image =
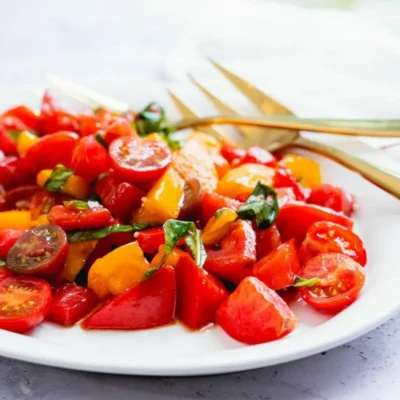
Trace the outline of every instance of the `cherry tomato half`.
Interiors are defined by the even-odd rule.
[[[9,251],[18,239],[20,237],[24,234],[25,230],[18,229],[0,228],[0,257],[4,258],[8,256],[7,255]]]
[[[362,241],[354,232],[340,225],[330,222],[322,221],[314,224],[308,230],[306,238],[300,248],[300,259],[303,266],[312,258],[322,253],[342,253],[348,255],[364,267],[368,258]]]
[[[308,199],[308,203],[314,204],[326,207],[338,212],[342,212],[349,217],[353,211],[355,200],[354,196],[346,191],[339,187],[328,184],[320,184],[312,187],[310,195]]]
[[[11,130],[26,130],[24,129],[36,130],[38,121],[38,116],[30,109],[24,105],[20,105],[12,108],[8,110],[0,116],[0,123],[4,125],[6,129]]]
[[[15,243],[8,253],[6,264],[8,268],[17,274],[25,275],[52,276],[60,272],[66,259],[68,246],[65,232],[59,227],[55,225],[44,224],[31,229],[23,234]]]
[[[49,284],[42,279],[30,277],[9,277],[0,281],[0,329],[4,329],[10,331],[20,333],[24,332],[32,328],[42,322],[45,317],[49,312],[51,304],[51,289]]]
[[[313,258],[309,261],[301,272],[301,277],[306,279],[319,278],[320,282],[311,287],[300,287],[299,292],[304,301],[316,309],[329,312],[338,312],[345,308],[355,301],[359,294],[365,282],[365,274],[361,265],[345,254],[335,253],[324,253]]]
[[[13,274],[8,268],[4,267],[0,267],[0,281],[11,276],[13,276]]]
[[[247,151],[244,157],[240,160],[240,164],[252,163],[261,164],[266,166],[273,167],[277,164],[277,161],[275,157],[268,151],[258,146],[251,146]]]
[[[171,152],[168,146],[165,142],[153,140],[139,139],[128,137],[122,137],[113,141],[110,146],[109,150],[112,166],[121,177],[133,183],[140,183],[157,179],[161,176],[171,162],[172,158]]]
[[[124,136],[133,137],[137,137],[136,133],[132,127],[131,123],[124,118],[119,118],[109,126],[105,132],[104,141],[108,147],[114,140]]]

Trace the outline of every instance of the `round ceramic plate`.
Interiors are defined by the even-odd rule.
[[[150,330],[131,332],[107,331],[84,331],[78,326],[66,329],[49,323],[44,323],[28,334],[20,335],[0,330],[0,355],[41,364],[74,369],[112,373],[147,375],[194,375],[224,373],[262,367],[302,358],[332,348],[355,338],[378,326],[386,320],[399,308],[398,283],[400,279],[400,270],[398,264],[398,245],[400,241],[400,202],[355,174],[322,157],[306,153],[320,163],[325,181],[342,186],[357,196],[358,208],[354,216],[357,231],[364,241],[368,252],[368,263],[366,267],[367,281],[359,299],[342,313],[332,317],[316,312],[299,300],[289,304],[300,320],[298,328],[290,335],[278,341],[254,346],[247,346],[233,340],[218,327],[213,327],[197,333],[189,332],[178,324]],[[142,105],[153,98],[166,101],[164,87],[150,93],[148,86],[146,92],[135,90],[135,103]],[[13,91],[12,103],[25,100],[17,91]],[[8,104],[2,94],[1,106]]]

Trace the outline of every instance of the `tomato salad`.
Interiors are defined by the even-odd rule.
[[[355,301],[364,284],[367,256],[362,241],[353,230],[354,197],[341,188],[322,182],[319,164],[312,160],[295,154],[276,155],[256,146],[244,150],[229,142],[221,143],[207,135],[195,132],[179,140],[169,124],[161,107],[153,103],[140,112],[120,114],[103,109],[82,113],[71,113],[59,107],[50,95],[46,92],[39,116],[23,105],[13,108],[0,115],[0,329],[24,333],[46,320],[64,326],[79,324],[85,329],[133,330],[154,328],[179,321],[191,330],[199,330],[216,323],[234,339],[251,345],[283,338],[297,327],[297,318],[283,298],[286,291],[296,292],[303,301],[320,312],[338,313]]]

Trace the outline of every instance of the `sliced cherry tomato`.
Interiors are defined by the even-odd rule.
[[[25,275],[52,276],[58,274],[62,269],[66,259],[68,246],[65,232],[59,227],[55,225],[44,224],[33,228],[25,232],[15,243],[8,253],[6,264],[8,268],[17,274]]]
[[[17,172],[17,157],[13,156],[9,156],[7,157],[6,157],[0,161],[0,185],[4,186],[6,188],[11,185],[11,183],[15,181],[14,178]]]
[[[13,274],[9,269],[4,267],[0,267],[0,281],[11,276],[13,276]]]
[[[324,253],[313,258],[309,261],[301,272],[301,277],[305,279],[319,278],[320,282],[310,287],[300,287],[299,290],[302,298],[307,303],[318,310],[330,312],[337,312],[347,307],[356,300],[365,282],[365,273],[361,265],[345,254],[335,253]]]
[[[109,167],[109,156],[107,150],[92,136],[86,136],[80,139],[79,143],[75,148],[72,157],[72,167],[77,175],[83,177],[89,182],[93,180],[103,173],[108,171]]]
[[[31,220],[35,221],[42,215],[46,215],[50,212],[51,208],[55,205],[59,196],[54,193],[50,192],[46,190],[42,190],[35,193],[32,197],[30,201],[30,206],[29,208],[31,212]]]
[[[51,303],[51,289],[49,284],[42,279],[30,277],[9,277],[0,281],[0,329],[21,333],[26,331],[34,327],[43,321],[50,309]]]
[[[252,163],[261,164],[266,166],[273,167],[277,164],[277,160],[271,153],[264,149],[258,146],[251,146],[246,152],[245,156],[240,160],[240,164]]]
[[[201,184],[199,180],[194,178],[184,181],[183,192],[183,197],[181,203],[181,207],[179,215],[179,219],[195,219],[197,216],[197,212],[200,205],[203,199],[204,191]]]
[[[105,108],[100,108],[96,110],[96,117],[101,127],[101,129],[106,130],[115,120],[119,116],[114,115],[111,111]]]
[[[80,114],[79,119],[80,130],[79,132],[81,137],[89,136],[92,135],[96,134],[101,128],[100,122],[99,124],[96,117],[96,116],[92,114]]]
[[[162,226],[156,227],[144,230],[137,233],[137,239],[141,248],[145,254],[151,254],[156,253],[161,245],[165,244],[165,237],[164,230]]]
[[[342,253],[352,258],[364,267],[367,261],[367,254],[362,241],[357,234],[342,226],[331,222],[322,221],[313,224],[308,230],[307,235],[300,248],[300,259],[303,266],[312,258],[322,253]]]
[[[203,196],[200,206],[200,213],[201,219],[203,223],[207,223],[210,218],[215,214],[215,212],[222,208],[230,208],[236,212],[242,203],[239,201],[214,193],[206,192]]]
[[[308,199],[308,203],[314,204],[329,208],[335,211],[339,212],[343,212],[345,215],[350,216],[354,208],[355,199],[353,195],[347,192],[339,187],[328,184],[322,184],[312,187],[310,195]]]
[[[230,166],[227,160],[221,155],[217,153],[212,156],[215,168],[217,172],[218,178],[219,179],[220,179],[230,170]]]
[[[333,222],[352,230],[353,222],[343,214],[334,211],[330,209],[315,205],[296,203],[292,204],[286,204],[285,206],[281,207],[276,221],[276,224],[284,242],[294,237],[297,241],[297,245],[299,246],[305,238],[308,230],[313,223],[323,221]]]
[[[177,308],[176,313],[178,318],[187,326],[192,329],[200,329],[210,324],[215,321],[215,314],[218,307],[228,296],[228,292],[221,282],[220,282],[205,270],[198,267],[192,258],[186,253],[180,256],[177,266],[175,268],[177,283]]]
[[[136,133],[132,127],[132,125],[129,121],[124,118],[119,118],[111,124],[105,131],[104,140],[108,147],[114,140],[124,136],[133,137],[138,137]]]
[[[20,229],[16,229],[0,228],[0,257],[5,258],[6,258],[8,253],[11,248],[19,238],[23,235],[25,231]]]
[[[270,288],[274,290],[280,290],[292,286],[296,275],[300,272],[300,265],[299,258],[294,238],[278,247],[272,252],[257,262],[254,266],[253,272],[255,276],[263,282]]]
[[[110,300],[88,317],[81,325],[87,329],[112,329],[127,330],[146,329],[164,325],[171,323],[174,317],[176,301],[176,281],[174,269],[170,266],[164,266],[146,280],[136,285]]]
[[[122,137],[113,141],[110,146],[109,150],[113,167],[120,176],[130,182],[139,183],[154,180],[161,176],[171,162],[172,158],[171,151],[165,142],[153,140],[139,139],[128,137]]]
[[[256,243],[257,259],[263,258],[270,253],[280,245],[283,243],[281,239],[280,234],[275,224],[268,228],[269,229],[259,230],[254,223],[253,227],[255,231],[256,235]]]
[[[91,311],[92,311],[98,302],[98,299],[96,295],[90,288],[78,286],[74,283],[66,283],[57,284],[52,290],[53,298],[50,311],[47,317],[48,320],[64,326],[69,326],[73,325],[85,316]]]
[[[97,181],[95,188],[95,192],[100,198],[103,205],[110,210],[113,215],[124,219],[131,217],[132,211],[140,206],[142,197],[146,194],[142,190],[127,182],[124,182],[114,174],[110,174]]]
[[[4,125],[6,129],[11,130],[22,130],[29,129],[34,131],[37,129],[38,117],[33,111],[24,105],[20,105],[15,107],[8,110],[0,116],[0,123]]]
[[[12,209],[19,208],[17,203],[21,201],[29,199],[42,189],[37,185],[22,185],[9,190],[5,194],[5,200],[7,209]]]
[[[275,171],[273,182],[273,188],[292,188],[297,200],[302,201],[306,200],[306,192],[299,182],[298,183],[296,179],[290,170],[283,164],[279,163]]]
[[[204,268],[220,277],[230,282],[239,283],[243,278],[252,274],[252,269],[253,265],[256,260],[256,236],[251,226],[248,221],[239,220],[233,224],[229,233],[221,242],[221,250],[207,250],[207,257]]]
[[[61,164],[70,169],[73,151],[79,142],[79,138],[77,134],[70,132],[59,132],[49,136],[43,137],[31,147],[27,151],[21,158],[24,162],[19,167],[32,174],[34,174],[43,169],[52,169],[56,164]]]
[[[275,292],[258,279],[254,277],[248,277],[243,280],[232,294],[221,305],[218,309],[216,315],[216,321],[231,337],[241,342],[249,344],[257,344],[272,341],[283,337],[293,331],[297,325],[297,319],[283,299]]]
[[[90,229],[101,228],[107,226],[109,226],[112,221],[112,216],[109,210],[101,206],[83,210],[79,210],[75,208],[58,205],[53,207],[48,215],[48,219],[51,223],[59,226],[67,231],[78,229]]]
[[[17,142],[14,142],[5,129],[1,124],[0,126],[0,150],[6,155],[13,155],[18,154],[16,143]]]
[[[221,149],[221,154],[228,162],[232,164],[232,163],[236,165],[239,164],[242,159],[246,156],[246,152],[244,149],[237,146],[233,144],[225,142],[222,146]]]
[[[72,114],[65,111],[60,108],[56,107],[52,98],[47,91],[43,96],[41,110],[37,126],[37,131],[43,135],[47,135],[62,131],[79,132],[79,122],[77,117]]]

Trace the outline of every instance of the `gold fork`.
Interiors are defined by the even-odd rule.
[[[282,129],[266,131],[264,124],[263,129],[245,126],[239,127],[241,132],[240,143],[246,147],[256,144],[263,146],[272,151],[292,145],[316,152],[334,160],[352,170],[361,174],[364,178],[400,199],[400,175],[383,169],[333,147],[317,142],[311,141],[300,136],[298,131],[293,129],[287,130]],[[121,112],[125,112],[129,109],[128,105],[112,98],[95,92],[53,75],[48,77],[51,82],[71,96],[86,104],[94,109],[102,106]],[[293,116],[294,114],[275,100],[236,75],[217,64],[215,64],[226,77],[247,97],[253,102],[262,113],[268,112],[272,114],[277,113]],[[199,120],[205,122],[181,100],[169,90],[172,99],[185,120],[178,122],[175,126],[180,129],[197,125]],[[237,112],[197,83],[207,96],[220,111],[230,113],[229,119],[239,119]],[[223,117],[208,118],[207,126],[203,126],[202,130],[220,139],[226,138],[223,133],[213,127],[208,125],[215,121],[224,122]],[[184,121],[192,121],[190,124]]]

